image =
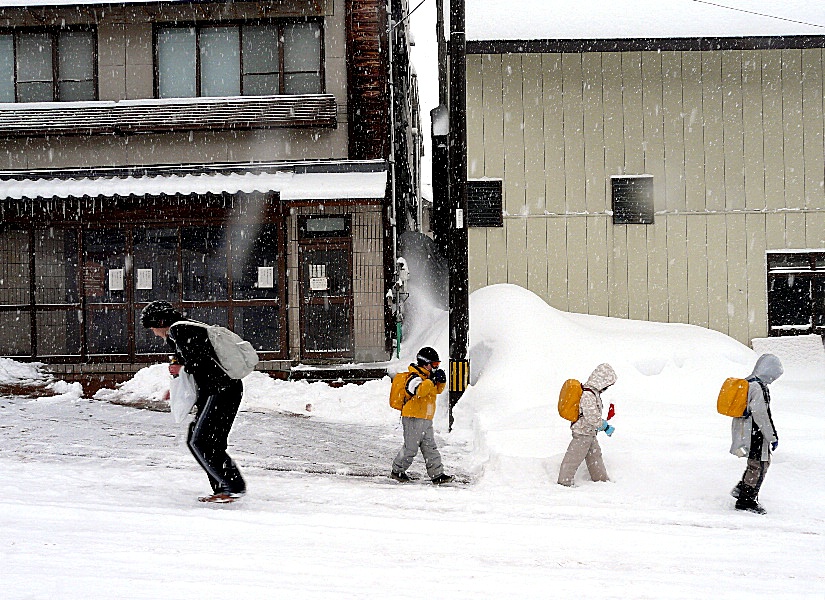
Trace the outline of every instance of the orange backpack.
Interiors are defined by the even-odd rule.
[[[574,422],[578,420],[580,409],[580,402],[583,390],[582,383],[575,379],[568,379],[563,384],[559,394],[558,411],[560,416],[569,421]]]
[[[408,382],[411,375],[415,374],[411,372],[408,371],[404,372],[399,372],[393,377],[389,399],[390,406],[395,409],[401,411],[404,405],[411,397],[406,388]]]
[[[747,407],[749,384],[748,380],[737,378],[727,378],[721,387],[717,401],[717,410],[720,414],[731,417],[742,417]]]

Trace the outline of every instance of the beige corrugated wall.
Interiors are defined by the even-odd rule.
[[[470,228],[470,290],[497,283],[514,283],[532,290],[557,308],[577,312],[654,321],[690,323],[718,330],[744,342],[767,335],[766,250],[825,248],[825,169],[823,75],[825,60],[822,49],[630,52],[619,53],[470,55],[467,60],[468,176],[504,179],[504,228]],[[654,225],[613,225],[610,210],[610,175],[653,174],[656,218]]]

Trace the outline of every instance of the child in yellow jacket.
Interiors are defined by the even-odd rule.
[[[407,483],[410,479],[406,472],[420,449],[424,459],[428,475],[434,484],[438,485],[451,482],[454,477],[444,474],[442,460],[435,441],[432,419],[435,413],[437,395],[443,391],[446,385],[446,374],[439,368],[440,360],[436,351],[430,347],[423,347],[417,354],[417,363],[409,366],[409,375],[406,386],[408,398],[401,411],[404,442],[393,462],[391,476],[394,480]]]

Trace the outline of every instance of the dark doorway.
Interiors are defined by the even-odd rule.
[[[354,355],[352,269],[352,247],[349,215],[306,216],[299,219],[299,236],[301,353],[304,358],[350,358]]]

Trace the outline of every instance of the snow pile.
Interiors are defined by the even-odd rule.
[[[158,364],[146,367],[138,371],[133,378],[123,383],[116,390],[104,389],[99,390],[94,394],[95,399],[130,405],[148,401],[153,402],[168,402],[163,398],[169,390],[170,377],[167,364]]]
[[[389,378],[360,385],[347,385],[335,388],[320,382],[309,383],[305,381],[289,382],[275,379],[262,372],[253,372],[244,379],[244,394],[241,410],[269,410],[322,418],[334,422],[373,424],[385,424],[398,418],[398,413],[388,406]],[[120,404],[139,406],[152,405],[167,407],[168,403],[164,398],[171,380],[167,363],[148,366],[138,371],[133,378],[122,384],[116,389],[100,389],[93,398]]]
[[[795,380],[803,380],[817,385],[825,392],[825,349],[822,338],[817,335],[804,335],[753,339],[752,344],[754,349],[758,354],[769,353],[776,355],[782,362],[785,376]]]
[[[367,424],[386,424],[398,419],[398,412],[388,406],[388,398],[390,383],[389,378],[367,382],[361,385],[350,384],[339,387],[332,387],[323,382],[285,381],[274,379],[260,372],[254,372],[244,379],[244,397],[241,410],[261,409],[281,411],[324,419],[328,421]]]
[[[22,363],[6,358],[0,357],[0,385],[24,385],[36,382],[44,382],[49,378],[42,370],[42,363]]]
[[[514,285],[502,284],[481,289],[471,295],[471,386],[455,409],[457,435],[475,444],[479,469],[483,467],[486,476],[507,476],[508,471],[532,472],[534,477],[521,478],[521,482],[554,480],[570,437],[569,423],[557,415],[558,392],[564,380],[572,377],[584,381],[597,365],[606,361],[614,367],[619,380],[604,396],[605,404],[616,403],[615,436],[602,442],[610,475],[617,482],[641,469],[647,471],[652,467],[641,456],[672,452],[674,440],[701,432],[715,436],[718,446],[707,454],[707,461],[724,461],[726,434],[730,421],[716,414],[715,403],[720,384],[728,377],[748,375],[756,359],[756,352],[723,334],[690,325],[654,323],[568,313],[553,309],[533,293]],[[654,475],[646,485],[662,483],[662,473]],[[684,467],[689,469],[690,453],[684,453]],[[644,485],[630,493],[643,493]]]
[[[77,382],[71,383],[53,379],[51,375],[43,370],[44,365],[38,362],[22,363],[6,358],[0,357],[0,387],[5,386],[14,389],[18,393],[23,392],[31,395],[40,394],[39,400],[43,401],[56,402],[76,400],[83,397],[83,390],[81,384]]]

